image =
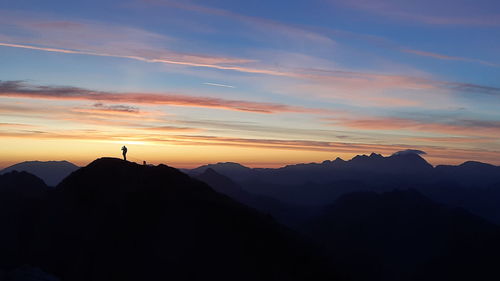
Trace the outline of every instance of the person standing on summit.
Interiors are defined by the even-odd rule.
[[[124,160],[125,162],[126,160],[127,149],[126,146],[124,146],[120,149],[124,152],[122,152]]]

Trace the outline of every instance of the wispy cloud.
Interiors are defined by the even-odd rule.
[[[499,67],[500,65],[493,63],[481,60],[467,58],[454,56],[450,56],[436,53],[422,51],[418,50],[410,49],[401,49],[402,52],[409,53],[421,56],[434,58],[442,60],[459,61],[477,63],[488,66],[497,67]]]
[[[371,131],[370,130],[400,131],[423,132],[459,136],[480,136],[485,137],[500,136],[500,121],[492,120],[476,120],[462,119],[444,120],[440,122],[439,120],[419,120],[403,118],[393,117],[378,118],[372,117],[373,118],[359,119],[326,119],[336,126],[358,129]]]
[[[213,108],[229,110],[271,114],[276,113],[296,112],[303,113],[326,113],[331,111],[324,109],[319,109],[273,103],[232,100],[218,98],[189,96],[185,95],[168,93],[159,94],[151,93],[120,93],[100,91],[94,91],[82,88],[72,87],[50,86],[31,85],[20,81],[5,81],[0,83],[0,96],[9,97],[61,100],[84,100],[98,102],[163,105]]]
[[[1,127],[8,128],[19,128],[34,127],[34,126],[29,124],[13,123],[5,123],[1,122],[0,125],[0,129]]]
[[[200,55],[191,55],[175,53],[171,52],[164,58],[149,56],[147,51],[142,51],[146,56],[132,55],[128,55],[116,53],[111,53],[66,49],[62,48],[42,47],[24,44],[15,44],[0,42],[0,46],[36,50],[40,51],[62,53],[108,57],[123,58],[136,60],[153,63],[161,63],[187,66],[213,68],[223,70],[232,70],[244,72],[268,74],[272,75],[274,74],[279,75],[279,72],[267,71],[259,71],[258,69],[254,69],[242,67],[230,66],[225,66],[222,64],[233,63],[245,63],[252,62],[252,60],[244,59],[238,59],[218,57],[212,57]]]
[[[403,1],[383,0],[376,1],[364,0],[354,0],[348,1],[334,0],[330,0],[332,3],[344,5],[349,7],[379,15],[408,22],[414,22],[433,25],[440,25],[447,26],[451,25],[474,26],[500,26],[500,14],[489,11],[474,11],[474,14],[470,12],[471,5],[463,5],[465,1],[458,1],[452,5],[448,2],[442,1],[441,6],[439,2],[429,0],[416,2],[408,0]],[[459,9],[467,6],[467,12]],[[487,2],[484,4],[488,6],[492,5]]]
[[[188,61],[146,57],[131,55],[123,55],[108,53],[100,53],[76,50],[40,47],[28,45],[5,43],[0,42],[0,46],[30,49],[49,52],[56,52],[68,54],[75,54],[123,58],[136,60],[153,63],[161,63],[214,69],[241,72],[251,74],[265,75],[312,81],[317,83],[315,87],[322,86],[337,88],[342,92],[336,92],[345,98],[353,98],[352,92],[359,94],[363,92],[379,93],[388,90],[395,90],[399,89],[408,90],[450,89],[462,92],[467,92],[491,94],[496,95],[500,93],[500,88],[480,85],[469,83],[459,83],[435,80],[427,78],[414,77],[402,75],[380,74],[338,70],[310,68],[286,68],[274,69],[266,66],[254,67],[233,65],[213,64],[209,64],[196,60]],[[393,97],[376,97],[372,96],[363,100],[367,101],[370,99],[381,99],[380,102],[388,105],[392,104],[404,104],[415,105],[415,101]],[[221,63],[225,62],[229,59],[219,58],[211,58],[207,61],[218,61]],[[393,102],[387,103],[388,99]],[[195,56],[198,58],[203,56]],[[250,62],[244,60],[245,63]]]
[[[161,132],[168,132],[187,133],[195,133],[203,131],[203,129],[197,128],[188,127],[168,126],[158,126],[154,127],[150,127],[140,128],[142,130],[154,131]]]
[[[180,9],[212,16],[222,17],[249,24],[260,29],[265,32],[277,32],[283,35],[298,38],[302,41],[310,41],[330,46],[335,44],[335,41],[328,36],[314,31],[298,25],[284,23],[279,21],[258,17],[250,16],[234,12],[229,10],[191,3],[185,1],[161,0],[144,0],[141,2],[153,5],[163,5],[172,8]]]

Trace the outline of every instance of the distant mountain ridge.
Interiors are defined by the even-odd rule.
[[[396,189],[415,189],[437,201],[451,206],[462,207],[499,224],[500,222],[500,167],[484,163],[472,161],[467,161],[459,165],[439,165],[434,167],[423,158],[424,152],[412,150],[405,150],[389,156],[373,153],[369,155],[358,155],[349,160],[343,160],[339,158],[332,160],[326,160],[320,163],[309,163],[289,165],[279,168],[249,168],[236,163],[222,163],[206,165],[187,171],[190,175],[199,174],[209,168],[231,179],[247,192],[268,197],[274,198],[284,203],[295,205],[319,206],[329,204],[343,194],[356,191],[364,191],[387,192]]]
[[[343,160],[339,158],[332,160],[326,160],[321,163],[308,163],[288,165],[280,168],[251,168],[235,163],[221,163],[205,165],[186,171],[191,174],[200,174],[207,169],[212,169],[221,174],[226,176],[239,183],[243,183],[251,181],[272,184],[293,184],[297,185],[308,183],[322,184],[342,180],[370,180],[390,176],[403,179],[407,177],[418,177],[419,182],[443,180],[455,180],[457,177],[463,179],[467,178],[471,181],[482,184],[495,184],[500,183],[500,167],[475,161],[468,161],[456,166],[450,165],[439,165],[434,167],[418,154],[410,151],[396,153],[389,156],[373,153],[369,155],[358,155],[349,160]]]
[[[8,167],[0,171],[0,175],[6,173],[13,171],[25,171],[29,173],[37,176],[43,180],[47,185],[51,186],[55,186],[71,173],[79,168],[79,167],[70,162],[66,161],[25,161]]]

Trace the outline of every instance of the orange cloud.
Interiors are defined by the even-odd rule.
[[[0,123],[0,127],[33,127],[33,126],[28,124],[12,123]]]

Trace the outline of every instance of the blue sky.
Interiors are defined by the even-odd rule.
[[[159,162],[169,156],[175,165],[186,166],[213,161],[237,161],[252,165],[273,166],[296,162],[318,161],[374,151],[389,154],[400,149],[412,148],[424,150],[432,163],[456,163],[468,159],[499,163],[500,145],[500,3],[496,1],[398,1],[332,0],[310,1],[180,1],[158,0],[104,1],[16,1],[0,2],[0,143],[4,147],[30,143],[33,151],[22,153],[4,148],[5,163],[30,158],[70,157],[74,162],[85,163],[118,142],[136,146],[137,157]],[[70,155],[73,144],[86,149],[78,155]],[[47,148],[55,143],[69,150],[57,152]]]

